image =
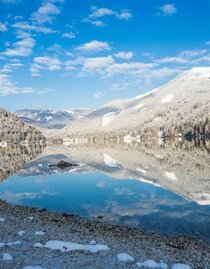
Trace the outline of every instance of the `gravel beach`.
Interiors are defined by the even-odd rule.
[[[48,269],[73,269],[80,268],[91,269],[146,268],[178,268],[210,269],[210,247],[197,240],[185,237],[170,237],[154,234],[147,233],[137,230],[119,226],[104,224],[99,221],[84,220],[76,216],[49,212],[45,210],[12,205],[0,200],[0,269],[20,269],[24,268],[28,269],[33,268],[39,269],[43,268]]]

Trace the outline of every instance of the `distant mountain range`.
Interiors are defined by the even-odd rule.
[[[16,111],[16,113],[23,121],[33,125],[45,128],[53,129],[60,129],[73,122],[74,121],[79,119],[85,116],[93,111],[92,109],[80,109],[60,110],[45,110],[27,109],[24,109]]]
[[[48,137],[62,137],[82,136],[93,135],[102,138],[102,134],[111,136],[122,134],[136,140],[136,136],[146,137],[157,136],[161,137],[172,136],[210,136],[210,67],[198,67],[190,70],[184,73],[160,87],[144,94],[132,98],[112,101],[95,110],[83,109],[73,109],[65,111],[47,110],[21,110],[17,111],[17,115],[25,122],[41,127],[41,131]]]

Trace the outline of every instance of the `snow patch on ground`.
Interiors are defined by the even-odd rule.
[[[100,251],[108,251],[110,248],[106,245],[97,244],[95,245],[85,245],[77,243],[71,242],[66,242],[54,240],[44,243],[46,244],[44,245],[40,244],[42,243],[37,243],[33,246],[42,248],[43,247],[53,250],[60,250],[61,252],[80,251],[85,251],[93,253],[96,253]]]
[[[6,220],[4,218],[0,218],[0,222],[4,222]]]
[[[32,221],[33,219],[34,218],[30,216],[25,219],[28,221]]]
[[[142,173],[144,174],[148,173],[146,172],[148,171],[142,168],[137,168],[137,171]]]
[[[144,183],[151,184],[157,187],[162,187],[160,185],[150,180],[143,178],[138,178],[140,179],[135,179],[137,180]]]
[[[126,135],[125,137],[124,135],[124,142],[129,144],[130,143],[136,140],[135,138],[130,135]]]
[[[165,172],[165,175],[166,177],[174,182],[176,182],[178,180],[176,176],[173,172]]]
[[[125,262],[133,262],[134,260],[134,258],[128,254],[126,253],[121,253],[117,255],[117,259],[120,261]]]
[[[23,236],[25,233],[24,229],[23,231],[19,231],[17,234],[20,236]]]
[[[45,268],[38,265],[34,266],[29,265],[23,268],[24,269],[45,269]]]
[[[90,243],[90,245],[95,245],[96,243],[96,241],[95,240],[91,240]]]
[[[119,167],[119,165],[117,163],[115,159],[114,159],[109,155],[104,153],[103,155],[104,161],[104,162],[107,166],[115,168]]]
[[[13,257],[8,253],[4,253],[3,256],[3,260],[6,261],[12,261],[13,259]]]
[[[191,266],[184,264],[178,263],[180,264],[175,264],[170,268],[173,269],[191,269]]]
[[[196,200],[196,202],[200,205],[210,205],[210,194],[208,193],[197,193],[195,194],[194,195],[194,196]]]
[[[163,104],[168,103],[170,103],[172,100],[174,96],[172,95],[174,94],[169,94],[165,96],[161,101]]]
[[[107,125],[115,118],[116,118],[116,116],[120,113],[118,112],[110,112],[106,114],[105,114],[102,119],[102,126],[106,126]]]
[[[19,241],[13,241],[15,242],[3,243],[0,242],[0,249],[1,247],[10,246],[8,247],[15,245],[19,245],[22,243]]]
[[[151,260],[147,260],[143,262],[138,262],[137,265],[138,267],[149,268],[164,269],[168,269],[168,265],[164,263],[160,262],[162,263],[156,263],[155,261]]]
[[[135,110],[141,110],[146,107],[145,106],[143,103],[142,103],[139,104],[134,107]]]
[[[35,235],[37,235],[41,236],[45,235],[45,232],[41,231],[37,231],[36,233],[35,231]]]

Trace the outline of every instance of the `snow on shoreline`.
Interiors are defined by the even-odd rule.
[[[103,155],[105,165],[106,165],[113,168],[118,168],[119,166],[117,163],[117,161],[109,155],[105,153]]]
[[[111,249],[106,245],[99,244],[91,245],[85,245],[77,243],[71,242],[65,242],[56,240],[53,240],[46,242],[45,245],[44,245],[40,243],[35,243],[34,247],[41,248],[45,247],[46,248],[53,250],[59,250],[62,252],[81,251],[85,251],[93,253],[96,253],[100,251],[107,251]]]

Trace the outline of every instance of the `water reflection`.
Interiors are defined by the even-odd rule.
[[[36,158],[42,152],[43,148],[43,146],[39,144],[33,144],[35,145],[25,146],[20,146],[16,145],[12,146],[13,145],[2,147],[0,147],[0,181],[2,181],[12,175],[18,172],[23,166],[25,164]]]
[[[115,142],[103,145],[88,145],[72,146],[53,145],[48,147],[34,160],[25,164],[17,174],[0,184],[0,198],[16,203],[31,206],[43,207],[53,210],[78,214],[91,218],[102,216],[103,220],[146,229],[154,231],[176,234],[181,233],[195,236],[210,243],[210,167],[209,140],[197,143],[191,143],[187,141],[168,141],[158,144],[151,141],[144,144],[116,144]],[[48,166],[61,160],[78,163],[79,167],[68,167],[64,169]],[[8,155],[5,160],[11,159]]]

